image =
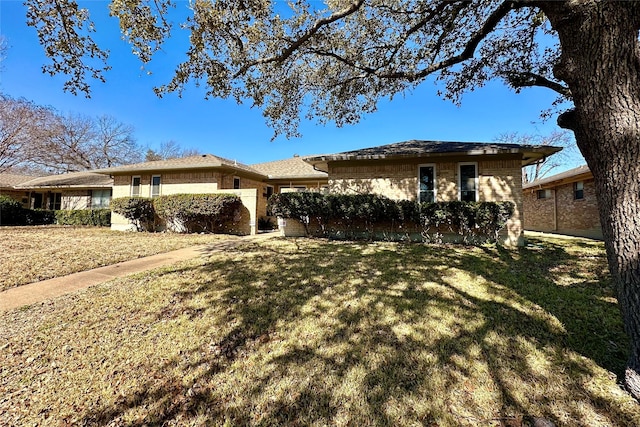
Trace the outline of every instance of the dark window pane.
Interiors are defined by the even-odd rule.
[[[435,202],[435,175],[433,166],[425,166],[419,168],[419,202]]]
[[[460,165],[460,171],[461,201],[476,201],[476,165]]]

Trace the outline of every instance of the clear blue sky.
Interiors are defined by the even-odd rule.
[[[93,36],[103,49],[109,49],[111,70],[106,73],[107,83],[91,81],[92,93],[91,99],[62,92],[64,76],[51,77],[42,73],[41,68],[47,61],[33,28],[26,26],[25,8],[21,1],[1,0],[0,5],[0,33],[4,36],[9,47],[0,77],[0,91],[13,97],[23,97],[38,104],[51,106],[63,113],[83,113],[91,116],[110,115],[123,122],[134,126],[136,139],[142,146],[157,147],[162,141],[175,140],[182,146],[234,159],[249,164],[301,155],[337,152],[413,139],[471,141],[494,141],[501,133],[510,132],[548,134],[558,129],[554,118],[543,123],[539,113],[550,106],[555,97],[552,91],[542,88],[530,88],[517,95],[497,81],[464,96],[461,108],[437,96],[437,87],[429,80],[411,94],[380,102],[378,111],[365,117],[359,124],[341,128],[302,121],[302,138],[288,140],[282,137],[270,142],[273,131],[266,126],[260,111],[247,105],[238,105],[232,100],[204,100],[204,90],[194,87],[187,88],[182,98],[170,93],[160,100],[154,93],[152,87],[168,82],[176,65],[185,58],[187,31],[174,30],[176,35],[147,67],[151,75],[141,68],[141,63],[131,54],[129,45],[120,39],[117,19],[108,17],[108,1],[79,2],[88,7],[98,30]],[[178,2],[178,8],[187,9],[188,2]],[[563,169],[582,163],[579,158]]]

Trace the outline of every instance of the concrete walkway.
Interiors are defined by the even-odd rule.
[[[234,239],[225,240],[208,245],[202,245],[185,248],[165,253],[136,259],[72,274],[65,276],[33,283],[13,288],[0,292],[0,312],[6,311],[43,301],[108,281],[112,279],[169,265],[209,254],[213,252],[230,249],[238,246],[242,243],[265,240],[280,235],[276,232],[271,232]]]

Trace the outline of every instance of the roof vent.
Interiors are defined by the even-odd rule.
[[[296,153],[296,154],[293,155],[294,158],[300,157],[300,155]]]
[[[203,158],[207,157],[207,154],[202,154],[202,156]]]

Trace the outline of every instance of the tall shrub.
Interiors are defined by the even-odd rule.
[[[138,231],[150,231],[154,230],[155,224],[155,215],[152,200],[147,198],[139,197],[126,197],[122,198],[116,198],[112,200],[110,205],[112,211],[123,216],[131,222],[135,226]]]
[[[26,220],[25,210],[24,210],[19,202],[7,196],[0,195],[0,225],[21,225],[25,224]]]
[[[200,231],[214,231],[223,229],[226,225],[232,223],[242,207],[241,197],[231,194],[176,194],[157,197],[153,202],[155,213],[166,222],[168,226],[189,232]]]

